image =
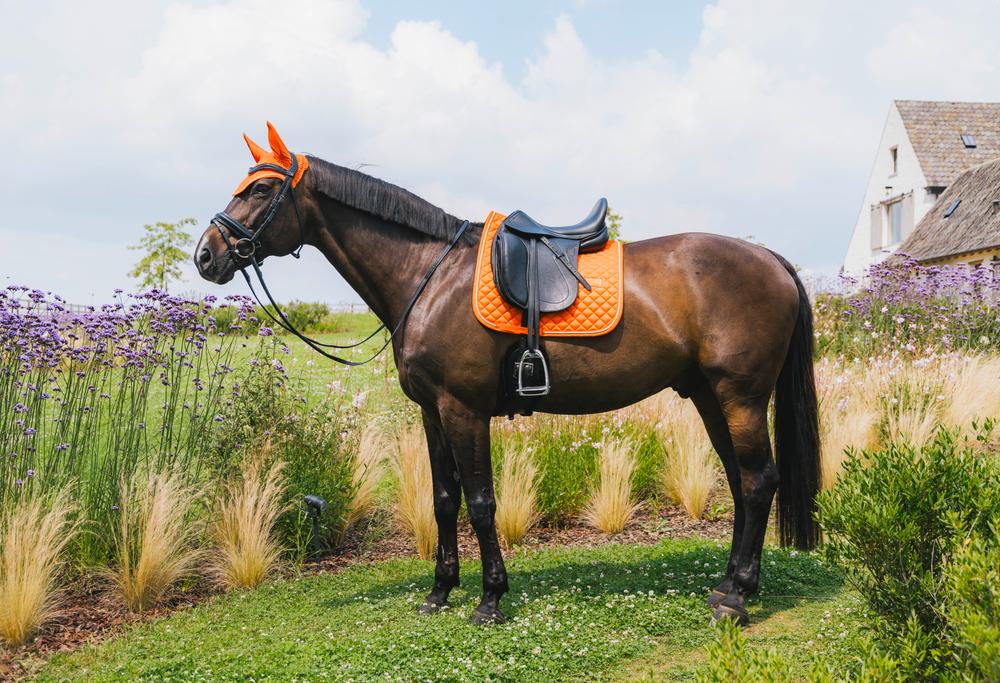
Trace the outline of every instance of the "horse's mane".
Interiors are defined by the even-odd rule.
[[[309,170],[312,175],[315,189],[329,198],[361,211],[441,240],[450,240],[464,222],[436,206],[403,188],[361,172],[334,164],[309,155]],[[472,244],[478,240],[478,230],[468,229],[462,240]],[[480,224],[472,224],[471,229]]]

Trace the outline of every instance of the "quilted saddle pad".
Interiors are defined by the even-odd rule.
[[[599,251],[580,255],[577,268],[593,288],[589,292],[580,285],[577,300],[566,310],[541,314],[541,335],[549,337],[592,337],[607,334],[616,327],[622,316],[623,250],[619,241],[610,241]],[[502,298],[494,283],[491,259],[491,253],[494,236],[504,221],[505,215],[494,211],[489,214],[483,228],[478,252],[472,305],[476,318],[489,329],[500,332],[526,335],[522,311]]]

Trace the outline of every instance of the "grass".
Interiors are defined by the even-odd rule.
[[[512,591],[503,604],[512,621],[487,629],[470,625],[467,620],[478,601],[479,562],[463,562],[463,586],[452,593],[453,610],[429,618],[414,613],[433,579],[431,563],[417,560],[398,560],[350,569],[342,573],[267,584],[252,592],[229,593],[206,604],[136,628],[120,638],[68,655],[57,655],[39,672],[38,680],[134,681],[139,680],[418,680],[483,681],[631,680],[649,670],[686,680],[698,663],[698,651],[717,637],[702,603],[727,558],[727,549],[720,543],[686,540],[636,547],[614,545],[584,549],[556,549],[515,554],[509,561]],[[810,555],[767,548],[764,557],[765,572],[760,598],[749,605],[754,625],[748,631],[797,660],[804,660],[803,638],[815,637],[811,650],[822,649],[845,667],[852,653],[852,639],[833,636],[854,626],[836,610],[846,602],[838,575]]]
[[[600,456],[599,467],[599,481],[588,502],[582,517],[588,524],[605,533],[611,534],[620,533],[642,505],[633,499],[633,478],[637,462],[630,443],[624,440],[611,440],[603,445]]]
[[[437,542],[437,525],[434,511],[432,475],[424,433],[418,426],[411,426],[403,430],[397,437],[393,469],[398,482],[398,495],[396,507],[396,515],[401,525],[412,537],[419,557],[426,559],[433,557]]]
[[[60,496],[47,505],[37,497],[3,514],[0,518],[0,640],[14,646],[20,645],[30,640],[39,627],[58,613],[59,593],[56,584],[63,551],[75,532],[75,526],[69,520],[71,509],[65,498]]]
[[[191,546],[196,530],[188,518],[196,497],[194,489],[184,484],[179,473],[170,473],[165,471],[122,480],[119,524],[115,538],[115,568],[110,572],[120,595],[130,610],[137,612],[145,611],[156,604],[175,583],[192,572],[199,555]]]
[[[707,500],[718,478],[717,457],[711,446],[703,424],[693,406],[677,399],[675,408],[671,413],[663,442],[664,464],[661,474],[663,489],[667,496],[680,506],[694,519],[702,519]]]
[[[210,527],[210,535],[215,545],[211,571],[221,586],[228,588],[249,588],[258,586],[277,565],[282,549],[275,533],[275,526],[282,509],[283,484],[281,480],[282,465],[278,463],[265,469],[257,459],[249,458],[243,463],[241,480],[225,488],[215,510]]]
[[[539,514],[537,508],[537,469],[526,450],[516,449],[506,454],[501,462],[499,475],[496,486],[496,509],[495,520],[500,539],[506,548],[510,548],[521,542],[529,530],[538,520]]]
[[[377,428],[370,425],[362,433],[356,452],[352,460],[353,499],[350,504],[344,527],[345,534],[364,518],[371,513],[375,505],[375,494],[379,487],[384,472],[383,467],[389,448],[385,439]]]

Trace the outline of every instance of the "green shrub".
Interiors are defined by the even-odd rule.
[[[648,500],[658,498],[661,488],[659,484],[660,478],[660,471],[663,461],[663,452],[660,437],[655,428],[648,424],[637,422],[629,425],[627,432],[631,434],[631,440],[637,460],[637,465],[633,477],[633,490],[637,499],[644,499]]]
[[[707,663],[696,672],[695,678],[698,683],[791,683],[802,680],[812,683],[832,683],[836,681],[855,681],[859,683],[901,683],[905,680],[895,661],[869,648],[856,671],[836,672],[824,659],[822,654],[813,655],[809,669],[804,678],[793,671],[789,661],[773,649],[752,649],[741,629],[730,620],[726,619],[717,624],[718,638],[706,647]]]
[[[989,536],[969,538],[954,555],[945,570],[946,612],[955,658],[959,663],[957,669],[965,672],[975,680],[1000,681],[1000,520],[994,520]]]
[[[235,388],[227,404],[208,456],[212,466],[222,482],[235,475],[247,453],[263,453],[269,459],[284,462],[285,498],[286,511],[279,520],[277,527],[283,541],[294,549],[298,560],[305,557],[312,534],[312,524],[303,501],[305,495],[319,495],[327,501],[327,507],[321,518],[320,534],[327,547],[335,547],[342,540],[356,485],[353,481],[353,465],[357,444],[357,413],[345,401],[330,397],[325,400],[310,402],[304,394],[301,383],[288,377],[280,362],[260,363],[259,371]]]
[[[538,509],[544,520],[552,526],[564,526],[581,512],[589,496],[596,471],[599,440],[603,438],[599,423],[591,420],[576,420],[547,416],[536,416],[526,423],[527,429],[499,430],[493,439],[494,467],[497,472],[504,453],[513,449],[524,448],[535,462],[538,472]]]
[[[1000,464],[994,454],[943,429],[923,449],[891,445],[872,453],[852,453],[836,486],[819,497],[819,518],[825,535],[827,555],[845,568],[848,577],[876,616],[875,631],[886,652],[906,678],[941,678],[958,671],[959,662],[975,662],[995,651],[996,645],[983,644],[997,634],[996,593],[983,592],[981,583],[991,577],[990,555],[962,550],[974,538],[996,539],[995,526],[1000,518]],[[987,443],[991,424],[979,431],[979,441]]]

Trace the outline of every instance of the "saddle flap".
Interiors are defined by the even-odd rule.
[[[529,248],[530,241],[502,227],[493,242],[491,261],[495,285],[505,300],[521,309],[528,309]],[[540,312],[546,313],[562,311],[572,305],[577,298],[579,283],[571,273],[548,247],[537,244],[537,282]],[[551,246],[564,254],[569,263],[576,264],[579,253],[579,241],[566,239],[550,239]]]

